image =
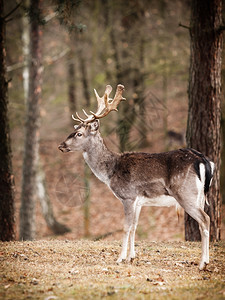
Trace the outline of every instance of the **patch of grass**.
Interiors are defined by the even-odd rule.
[[[101,241],[95,242],[86,240],[78,241],[65,241],[54,240],[50,241],[16,242],[0,243],[0,299],[91,299],[98,299],[102,298],[111,299],[225,299],[225,242],[211,244],[210,249],[211,261],[206,271],[199,272],[197,264],[200,260],[201,250],[200,243],[180,242],[174,242],[170,243],[138,241],[136,249],[137,257],[132,264],[125,263],[117,265],[116,260],[121,249],[119,242],[111,242]]]

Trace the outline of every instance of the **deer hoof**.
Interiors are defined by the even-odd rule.
[[[201,271],[206,270],[206,268],[208,264],[207,262],[201,262],[199,266],[199,270]]]
[[[127,262],[126,261],[126,259],[121,258],[117,258],[119,259],[115,262],[118,264]]]
[[[135,257],[129,257],[127,258],[127,262],[133,263],[132,262],[134,261]]]

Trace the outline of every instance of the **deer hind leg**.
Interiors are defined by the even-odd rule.
[[[189,209],[186,209],[186,212],[194,219],[198,222],[201,236],[202,248],[202,254],[200,263],[199,268],[202,271],[209,262],[209,234],[210,224],[210,220],[209,216],[205,213],[203,209],[199,207],[193,207]]]
[[[128,261],[132,261],[135,257],[135,248],[134,244],[135,240],[135,234],[138,223],[139,216],[141,211],[141,205],[136,205],[134,215],[132,224],[130,232],[130,247],[129,252]]]
[[[176,194],[176,198],[179,203],[190,216],[198,222],[201,236],[202,248],[202,254],[200,263],[199,268],[200,270],[204,269],[205,265],[209,263],[209,239],[210,219],[208,215],[204,212],[205,198],[204,192],[205,174],[205,166],[201,163],[199,167],[200,169],[200,180],[198,176],[193,177],[192,175],[188,177],[180,192]],[[190,195],[190,191],[192,191],[192,195]]]
[[[124,222],[124,226],[123,231],[124,231],[123,235],[122,246],[122,250],[120,255],[118,259],[117,258],[117,263],[119,263],[123,261],[127,258],[127,254],[128,244],[130,234],[132,227],[134,217],[135,213],[135,206],[136,206],[134,201],[127,200],[123,200],[124,212],[125,217]]]

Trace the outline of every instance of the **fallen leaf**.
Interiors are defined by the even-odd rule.
[[[73,275],[80,273],[79,272],[79,271],[74,268],[73,268],[68,272]]]
[[[7,289],[10,287],[10,284],[6,285],[5,284],[4,288]]]

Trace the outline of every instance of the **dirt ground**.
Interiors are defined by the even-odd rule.
[[[188,242],[147,242],[142,241],[136,243],[137,257],[132,263],[115,264],[122,245],[117,241],[100,241],[96,242],[85,240],[74,241],[64,240],[57,240],[45,241],[41,240],[32,242],[14,242],[0,243],[0,299],[42,299],[46,300],[55,299],[175,299],[225,299],[225,242],[210,244],[210,263],[205,271],[199,271],[197,265],[200,258],[200,243]]]

